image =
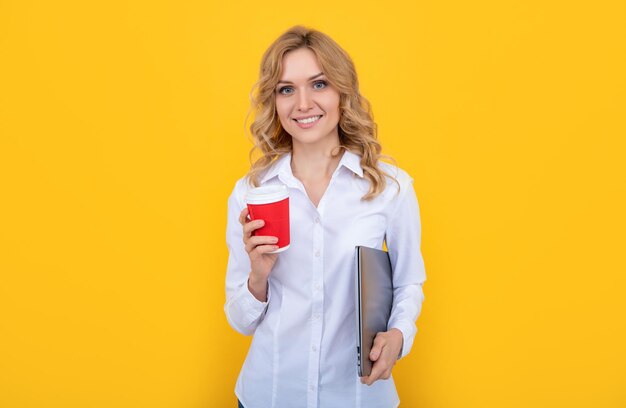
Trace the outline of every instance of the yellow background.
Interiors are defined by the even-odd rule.
[[[426,296],[413,349],[393,370],[404,408],[568,407],[618,408],[626,406],[626,305],[625,219],[626,7],[624,1],[496,1],[316,2],[106,1],[0,1],[0,407],[5,408],[162,408],[235,407],[233,388],[250,340],[229,328],[223,312],[226,259],[225,230],[226,201],[236,179],[247,171],[250,144],[244,125],[250,91],[263,50],[285,29],[300,22],[330,34],[354,57],[363,92],[372,103],[385,152],[414,177],[423,223],[423,252],[427,269]]]

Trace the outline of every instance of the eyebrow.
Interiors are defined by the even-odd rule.
[[[324,73],[322,72],[319,73],[307,79],[309,80],[309,81],[314,79],[320,76],[324,75]],[[288,81],[279,81],[278,84],[284,83],[287,84],[292,84],[292,82]]]

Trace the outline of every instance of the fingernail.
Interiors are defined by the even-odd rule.
[[[278,242],[278,238],[276,237],[274,237],[270,240],[273,242]]]

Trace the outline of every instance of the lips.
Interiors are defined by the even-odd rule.
[[[297,123],[305,124],[312,123],[321,118],[324,115],[310,115],[310,116],[295,118],[293,118],[293,120],[299,122]]]
[[[322,117],[323,119],[323,115],[314,115],[316,116],[311,116],[302,118],[298,120],[297,119],[293,119],[295,123],[299,128],[304,129],[308,129],[313,127],[319,122]]]

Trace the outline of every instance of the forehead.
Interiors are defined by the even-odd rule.
[[[302,48],[288,52],[284,55],[282,61],[282,69],[281,80],[298,81],[305,81],[311,76],[322,72],[315,55],[310,49],[305,48]]]

